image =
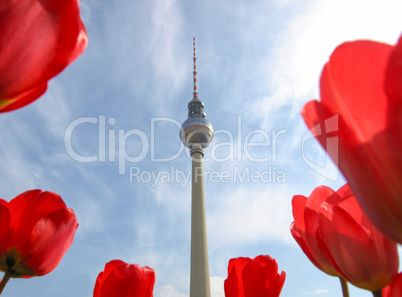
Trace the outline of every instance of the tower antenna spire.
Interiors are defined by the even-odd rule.
[[[194,69],[193,74],[194,88],[193,97],[194,99],[198,99],[198,95],[197,80],[196,62],[196,52],[195,41],[195,37],[193,37],[193,59]]]
[[[205,117],[205,114],[203,110],[204,106],[204,104],[198,97],[197,77],[196,62],[196,52],[195,41],[195,37],[193,37],[193,85],[194,83],[193,90],[193,99],[189,102],[188,107],[188,117]]]

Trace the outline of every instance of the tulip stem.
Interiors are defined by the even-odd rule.
[[[339,280],[340,278],[341,285],[343,296],[344,297],[349,297],[349,294],[348,285],[347,281],[340,277]]]
[[[7,269],[3,277],[3,278],[0,283],[0,296],[2,292],[3,292],[4,288],[6,285],[8,281],[11,277],[12,275],[12,271],[9,269]]]
[[[376,297],[382,297],[382,292],[380,289],[379,291],[373,292],[373,296]]]

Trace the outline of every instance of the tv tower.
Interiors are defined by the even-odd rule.
[[[204,155],[203,149],[209,145],[213,137],[213,130],[212,126],[205,118],[204,107],[204,103],[198,99],[196,62],[195,40],[195,36],[193,39],[193,53],[194,69],[193,73],[194,85],[193,99],[188,104],[188,118],[182,125],[180,131],[180,138],[184,145],[189,148],[192,160],[192,201],[191,224],[191,261],[190,284],[190,297],[211,297],[207,240],[206,218],[202,159]]]

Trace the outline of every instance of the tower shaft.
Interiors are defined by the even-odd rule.
[[[193,144],[191,151],[192,163],[192,203],[191,226],[191,262],[190,285],[190,297],[211,297],[210,288],[209,264],[208,255],[207,240],[206,217],[204,191],[203,169],[202,160],[204,153],[201,144]]]

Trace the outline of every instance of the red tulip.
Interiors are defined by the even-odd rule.
[[[399,273],[398,275],[390,285],[386,287],[382,290],[382,296],[385,297],[401,297],[402,295],[402,273]]]
[[[228,273],[228,277],[224,283],[225,297],[277,297],[279,296],[285,281],[286,274],[283,270],[280,275],[278,272],[278,265],[277,261],[269,256],[261,255],[253,259],[241,257],[229,260]]]
[[[146,266],[145,267],[141,267],[135,264],[130,265],[120,260],[112,260],[105,265],[104,271],[99,274],[97,278],[93,294],[93,297],[109,297],[113,296],[126,297],[153,297],[153,289],[155,281],[155,275],[154,270]]]
[[[316,267],[331,276],[340,276],[339,274],[325,254],[321,249],[317,240],[319,223],[319,213],[321,208],[321,204],[327,200],[331,195],[335,193],[332,189],[324,186],[320,186],[315,189],[308,198],[301,195],[295,195],[292,200],[292,208],[294,220],[290,227],[292,236],[293,236],[306,255]]]
[[[320,248],[343,278],[358,287],[375,292],[379,291],[392,282],[393,278],[398,274],[399,261],[397,248],[397,244],[384,236],[376,229],[367,217],[362,211],[355,197],[347,184],[335,193],[328,197],[326,201],[322,203],[319,215],[319,223],[317,240]]]
[[[302,115],[306,123],[321,144],[338,166],[350,185],[363,210],[377,228],[390,238],[397,242],[402,243],[402,95],[402,37],[396,46],[392,46],[370,41],[359,41],[345,43],[336,48],[323,70],[320,83],[321,101],[310,101],[303,108]],[[334,127],[325,127],[326,120],[338,115],[338,130],[334,132]],[[338,137],[338,141],[326,141],[331,137]],[[325,132],[332,132],[331,136]]]
[[[79,5],[79,0],[8,0],[0,2],[0,112],[10,111],[25,106],[40,97],[46,90],[48,81],[60,72],[83,52],[87,44],[87,36],[85,28],[80,18]]]
[[[59,195],[51,192],[43,192],[40,190],[31,190],[21,194],[9,202],[0,199],[0,269],[12,277],[28,277],[44,275],[52,271],[58,265],[66,251],[68,250],[72,243],[77,226],[77,219],[73,211],[67,207]]]

